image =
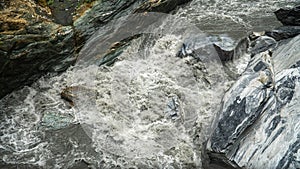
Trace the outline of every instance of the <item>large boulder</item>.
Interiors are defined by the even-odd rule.
[[[277,18],[283,25],[300,26],[300,6],[297,6],[297,7],[290,9],[280,9],[275,12]]]
[[[64,71],[75,59],[74,51],[75,45],[75,35],[71,26],[64,27],[54,23],[49,19],[51,12],[49,8],[41,6],[31,0],[24,1],[18,0],[13,1],[6,1],[6,2],[0,12],[0,94],[0,98],[18,87],[32,83],[34,81],[46,72],[57,72]]]
[[[120,1],[102,0],[71,0],[65,1],[55,0],[51,1],[41,0],[29,0],[23,1],[19,0],[9,1],[0,2],[0,98],[4,97],[5,95],[18,88],[30,84],[43,75],[49,72],[61,72],[65,70],[76,61],[77,55],[81,48],[89,37],[98,29],[112,20],[135,12],[135,9],[141,9],[140,4],[142,7],[145,1],[129,0]],[[160,2],[155,2],[156,7],[173,2],[177,5],[160,12],[168,12],[177,6],[188,1],[168,0]],[[153,10],[159,12],[160,10],[151,9],[140,10],[140,12],[144,12]]]
[[[277,39],[277,41],[269,39],[273,37],[262,36],[252,40],[249,51],[252,53],[252,57],[246,70],[224,97],[221,110],[215,120],[212,133],[205,145],[204,155],[205,159],[204,168],[245,168],[249,169],[268,168],[300,168],[300,157],[299,153],[300,145],[299,139],[300,131],[300,119],[299,115],[300,109],[299,101],[300,97],[300,35],[290,35],[288,32],[286,37]],[[267,38],[270,43],[260,43]],[[284,29],[280,28],[282,34]]]
[[[181,5],[188,2],[192,0],[147,0],[142,1],[136,0],[120,0],[116,1],[106,0],[99,1],[99,0],[94,3],[92,7],[83,14],[82,17],[78,18],[74,23],[75,28],[80,32],[82,37],[86,40],[98,30],[102,26],[106,24],[110,21],[114,19],[120,18],[127,15],[135,13],[152,12],[160,12],[167,13],[175,9],[179,5]]]

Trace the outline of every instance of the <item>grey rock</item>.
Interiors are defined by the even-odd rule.
[[[204,167],[209,169],[213,166],[218,166],[221,168],[247,168],[251,169],[262,168],[300,168],[299,151],[300,146],[299,139],[299,117],[300,77],[299,60],[300,62],[300,50],[298,46],[300,45],[300,36],[295,36],[297,37],[278,44],[271,53],[267,50],[263,52],[258,52],[251,60],[246,70],[243,74],[227,93],[224,97],[223,105],[218,116],[215,120],[212,133],[206,144],[204,157],[207,158]]]
[[[296,36],[300,34],[300,26],[283,26],[278,28],[277,28],[270,31],[266,31],[265,35],[269,36],[273,38],[277,41],[286,39],[295,37]]]
[[[188,57],[192,57],[199,61],[201,61],[205,63],[210,63],[208,62],[215,61],[219,62],[221,61],[219,57],[218,56],[216,49],[215,51],[214,43],[211,39],[204,34],[200,34],[196,35],[192,35],[186,39],[185,40],[183,43],[181,48],[178,52],[176,56],[181,58]]]
[[[226,47],[219,45],[218,45],[214,43],[214,48],[215,48],[217,52],[219,57],[220,57],[221,61],[225,62],[234,60],[239,58],[244,55],[247,51],[249,45],[249,41],[248,38],[244,38],[240,40],[239,41],[234,47]]]
[[[250,45],[251,49],[250,47],[250,52],[252,55],[256,55],[257,54],[268,50],[272,51],[276,46],[277,44],[276,40],[271,37],[265,36],[261,36],[259,37],[253,41],[252,41]]]
[[[150,1],[126,0],[119,0],[115,1],[107,0],[102,1],[98,1],[94,4],[90,10],[89,10],[82,16],[74,22],[74,26],[80,33],[82,37],[86,40],[92,36],[99,28],[106,24],[111,20],[120,18],[127,15],[135,13],[154,12],[161,12],[166,13],[170,12],[175,9],[179,5],[181,5],[192,0],[172,0]]]
[[[275,12],[275,14],[277,18],[283,25],[300,26],[300,6],[296,6],[298,7],[295,7],[291,9],[280,9]]]
[[[92,6],[90,10],[86,11],[84,15],[77,19],[74,23],[75,28],[80,32],[80,38],[83,38],[84,40],[85,41],[93,35],[98,29],[106,24],[110,21],[121,17],[130,14],[133,10],[140,2],[136,2],[136,0],[121,0],[115,1],[106,0],[102,1],[98,1]]]
[[[191,1],[192,0],[155,0],[153,1],[147,1],[140,5],[134,12],[160,12],[167,13],[173,10],[179,5],[181,5]]]

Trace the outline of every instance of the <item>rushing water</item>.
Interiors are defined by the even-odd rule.
[[[279,25],[272,12],[281,7],[292,6],[300,1],[292,0],[288,2],[280,0],[273,0],[266,2],[262,0],[250,1],[239,0],[215,1],[194,0],[191,4],[185,6],[172,16],[164,16],[162,24],[141,37],[132,41],[131,45],[122,54],[112,67],[98,67],[90,61],[98,55],[101,47],[92,45],[101,41],[106,33],[104,28],[92,37],[81,53],[79,64],[71,68],[63,74],[56,76],[49,75],[42,78],[32,85],[14,92],[0,101],[0,164],[1,168],[51,168],[88,168],[111,168],[115,167],[128,168],[132,167],[141,168],[201,168],[201,143],[205,140],[209,126],[218,109],[223,95],[233,82],[232,78],[226,74],[218,60],[204,59],[214,57],[216,53],[211,45],[214,42],[233,44],[235,40],[240,38],[250,31],[257,31],[271,29]],[[175,57],[183,42],[187,44],[193,40],[201,50],[202,63],[191,57],[183,58]],[[77,91],[73,106],[61,99],[60,94],[63,89],[71,86],[76,87]]]

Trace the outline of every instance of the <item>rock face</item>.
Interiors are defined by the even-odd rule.
[[[177,7],[177,6],[188,2],[192,0],[149,0],[140,5],[135,11],[136,12],[165,12],[165,13],[169,12]]]
[[[204,168],[245,168],[249,169],[268,168],[300,168],[300,157],[299,153],[300,145],[299,139],[300,131],[300,119],[299,115],[300,111],[300,106],[299,102],[300,96],[300,35],[295,27],[282,27],[251,40],[249,51],[252,57],[245,72],[239,78],[223,98],[222,107],[217,118],[215,120],[212,133],[205,145],[205,152],[204,156],[207,158]]]
[[[292,9],[279,9],[279,10],[275,12],[277,18],[282,24],[283,22],[283,25],[300,26],[300,6],[296,7]]]
[[[71,64],[75,62],[77,54],[80,49],[84,44],[88,37],[105,24],[114,19],[134,12],[142,3],[142,1],[131,0],[121,1],[100,0],[96,1],[92,0],[86,1],[82,0],[78,1],[73,0],[64,2],[59,0],[50,1],[40,0],[29,0],[23,1],[19,0],[9,1],[0,2],[0,99],[13,90],[22,86],[30,84],[46,73],[51,72],[60,72],[66,70]],[[168,12],[173,9],[178,5],[188,1],[169,0],[161,2],[155,2],[155,7],[165,6],[168,3],[177,4],[161,12]],[[151,11],[153,8],[140,11]],[[165,8],[154,8],[158,11]],[[75,7],[77,3],[79,8]]]
[[[80,18],[75,21],[74,25],[81,33],[83,38],[86,40],[100,27],[107,23],[111,20],[119,18],[126,15],[134,13],[151,12],[162,12],[167,13],[175,9],[179,5],[180,5],[188,2],[192,0],[153,0],[146,1],[130,0],[119,0],[115,1],[107,0],[97,1],[90,10],[89,10]]]
[[[75,41],[74,42],[75,36],[73,29],[70,27],[63,27],[52,22],[48,18],[50,14],[50,10],[46,7],[44,8],[30,0],[23,2],[24,1],[15,0],[6,3],[4,8],[0,12],[0,68],[0,98],[15,89],[23,85],[30,84],[43,74],[50,71],[57,72],[65,70],[75,59],[74,55]]]

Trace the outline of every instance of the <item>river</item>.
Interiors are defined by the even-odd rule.
[[[273,12],[282,7],[290,7],[300,3],[299,0],[272,0],[268,1],[260,0],[194,0],[171,15],[159,15],[163,19],[159,26],[151,29],[150,33],[133,40],[121,55],[113,66],[98,66],[91,62],[96,55],[93,51],[101,50],[99,46],[95,48],[93,44],[100,43],[107,34],[105,29],[99,31],[93,35],[81,53],[77,64],[61,74],[57,75],[50,74],[43,77],[32,85],[15,91],[0,100],[0,168],[44,168],[48,169],[59,168],[185,168],[201,168],[201,147],[207,136],[213,119],[218,111],[223,95],[230,87],[235,79],[226,72],[218,59],[210,59],[217,54],[211,43],[220,43],[226,46],[233,46],[237,41],[253,31],[269,30],[280,26]],[[181,58],[175,56],[183,44],[188,44],[195,41],[202,57],[200,61],[191,57]],[[73,106],[61,98],[60,93],[66,88],[74,85],[77,95]],[[238,71],[242,71],[248,59],[242,58],[240,66]]]

